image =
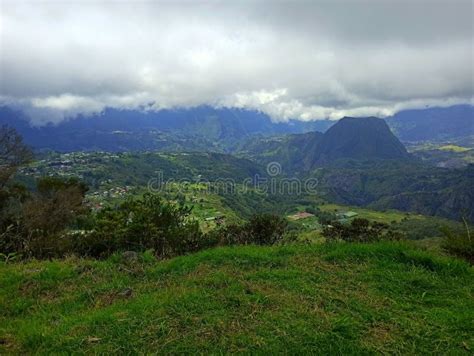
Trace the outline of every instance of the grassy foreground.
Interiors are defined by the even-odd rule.
[[[139,261],[129,262],[116,255],[105,261],[86,260],[73,258],[59,261],[32,261],[24,263],[0,264],[0,353],[108,353],[112,352],[135,353],[221,353],[232,352],[265,353],[408,353],[471,354],[474,349],[474,274],[472,268],[462,261],[425,252],[407,244],[395,243],[377,243],[364,245],[346,244],[270,247],[235,247],[219,248],[166,261],[155,261],[150,253],[141,255]]]

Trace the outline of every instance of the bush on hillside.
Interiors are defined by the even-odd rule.
[[[287,221],[282,217],[270,214],[258,214],[252,216],[247,223],[240,225],[229,225],[210,234],[219,244],[224,245],[252,244],[261,245],[272,245],[280,241],[283,237],[287,229]]]
[[[442,219],[431,218],[421,219],[410,219],[406,217],[400,221],[392,223],[392,228],[396,229],[406,235],[408,239],[417,240],[436,237],[440,237],[440,230],[446,227],[453,231],[456,233],[463,232],[460,228],[458,223],[454,221],[450,221]]]
[[[260,245],[272,245],[281,240],[282,239],[288,225],[286,219],[280,216],[269,214],[258,214],[251,217],[249,221],[246,225],[250,238],[251,243],[254,243]]]
[[[333,221],[337,220],[337,216],[335,213],[327,211],[321,211],[320,209],[316,209],[315,213],[314,214],[318,219],[319,223],[323,225],[328,225],[332,223]]]
[[[199,250],[209,245],[199,228],[198,222],[190,217],[191,208],[181,204],[173,204],[165,202],[158,195],[146,194],[140,199],[129,199],[115,208],[106,208],[97,213],[95,220],[95,227],[91,232],[77,236],[75,240],[74,251],[82,255],[99,257],[109,255],[116,251],[124,250],[143,251],[149,249],[153,249],[157,255],[162,257],[179,255]]]
[[[23,187],[17,186],[2,190],[3,195],[0,213],[0,252],[5,254],[16,253],[28,257],[47,258],[60,256],[70,250],[70,242],[64,234],[65,230],[71,225],[76,218],[87,211],[83,201],[87,187],[76,179],[64,179],[53,177],[38,179],[36,192],[29,192]]]
[[[392,229],[387,224],[376,222],[370,222],[368,219],[356,218],[349,224],[344,224],[336,221],[324,227],[323,232],[323,236],[329,241],[340,240],[350,242],[373,242],[383,240],[399,240],[403,238],[403,235],[399,232]]]

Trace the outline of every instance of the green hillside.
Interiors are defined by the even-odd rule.
[[[278,162],[281,164],[283,171],[295,173],[304,169],[304,164],[309,155],[313,155],[324,135],[320,132],[315,131],[301,134],[295,134],[283,136],[262,137],[254,138],[242,143],[237,150],[237,154],[263,164],[267,164],[270,162]]]
[[[371,244],[334,244],[264,247],[239,247],[219,248],[160,262],[146,252],[135,261],[116,255],[104,261],[71,258],[66,260],[36,261],[0,265],[0,353],[150,353],[202,353],[219,354],[231,352],[252,353],[337,353],[454,354],[469,354],[474,348],[474,301],[473,297],[474,277],[472,268],[462,261],[433,254],[406,244],[386,243]]]

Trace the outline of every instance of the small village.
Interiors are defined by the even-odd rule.
[[[18,173],[28,176],[53,176],[51,175],[66,177],[76,176],[74,177],[82,178],[84,172],[89,172],[95,168],[93,167],[100,167],[101,163],[108,160],[120,158],[120,154],[105,152],[73,152],[71,153],[48,153],[45,158],[40,159],[27,166],[20,169]]]

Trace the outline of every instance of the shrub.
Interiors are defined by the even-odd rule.
[[[141,251],[152,249],[161,257],[178,255],[199,250],[207,246],[205,239],[199,228],[198,222],[190,217],[191,208],[181,204],[173,204],[164,202],[158,195],[146,194],[140,199],[129,199],[115,208],[107,208],[102,210],[97,214],[93,231],[82,236],[78,236],[75,242],[74,250],[82,255],[99,256],[109,255],[118,250],[126,250]]]
[[[318,219],[319,223],[323,225],[327,225],[330,224],[337,219],[337,217],[335,213],[324,211],[322,211],[318,209],[315,214]]]
[[[251,244],[264,245],[273,245],[282,239],[287,229],[287,220],[277,215],[267,214],[259,214],[251,217],[248,222],[242,225],[230,225],[220,229],[210,234],[213,240],[218,241],[219,244],[224,245]]]
[[[0,252],[5,254],[16,253],[21,253],[23,242],[21,227],[22,215],[22,208],[23,204],[29,195],[25,187],[9,187],[0,190]]]
[[[29,257],[46,258],[60,256],[70,250],[70,241],[64,233],[77,216],[86,212],[83,202],[87,186],[75,179],[64,179],[48,177],[38,180],[36,192],[28,193],[23,189],[17,188],[8,190],[9,198],[4,200],[1,208],[0,235],[0,252],[7,254],[16,253]],[[5,188],[3,192],[7,194]]]
[[[14,128],[4,125],[0,127],[0,189],[4,189],[19,167],[29,162],[33,157],[31,149],[23,143],[23,139]]]
[[[246,226],[252,242],[259,245],[272,245],[281,240],[285,232],[287,227],[287,223],[286,219],[276,215],[268,214],[262,214],[258,215],[254,215],[249,221]]]
[[[323,235],[328,241],[333,240],[341,240],[351,242],[373,242],[383,240],[400,240],[403,236],[402,234],[390,228],[390,226],[386,224],[377,222],[370,222],[368,219],[357,218],[352,220],[351,224],[343,224],[337,221],[327,226],[323,230]]]
[[[207,234],[210,240],[212,240],[218,245],[224,246],[231,245],[247,244],[249,243],[247,231],[245,230],[244,225],[230,224],[232,225],[222,226],[217,228],[211,231]]]

